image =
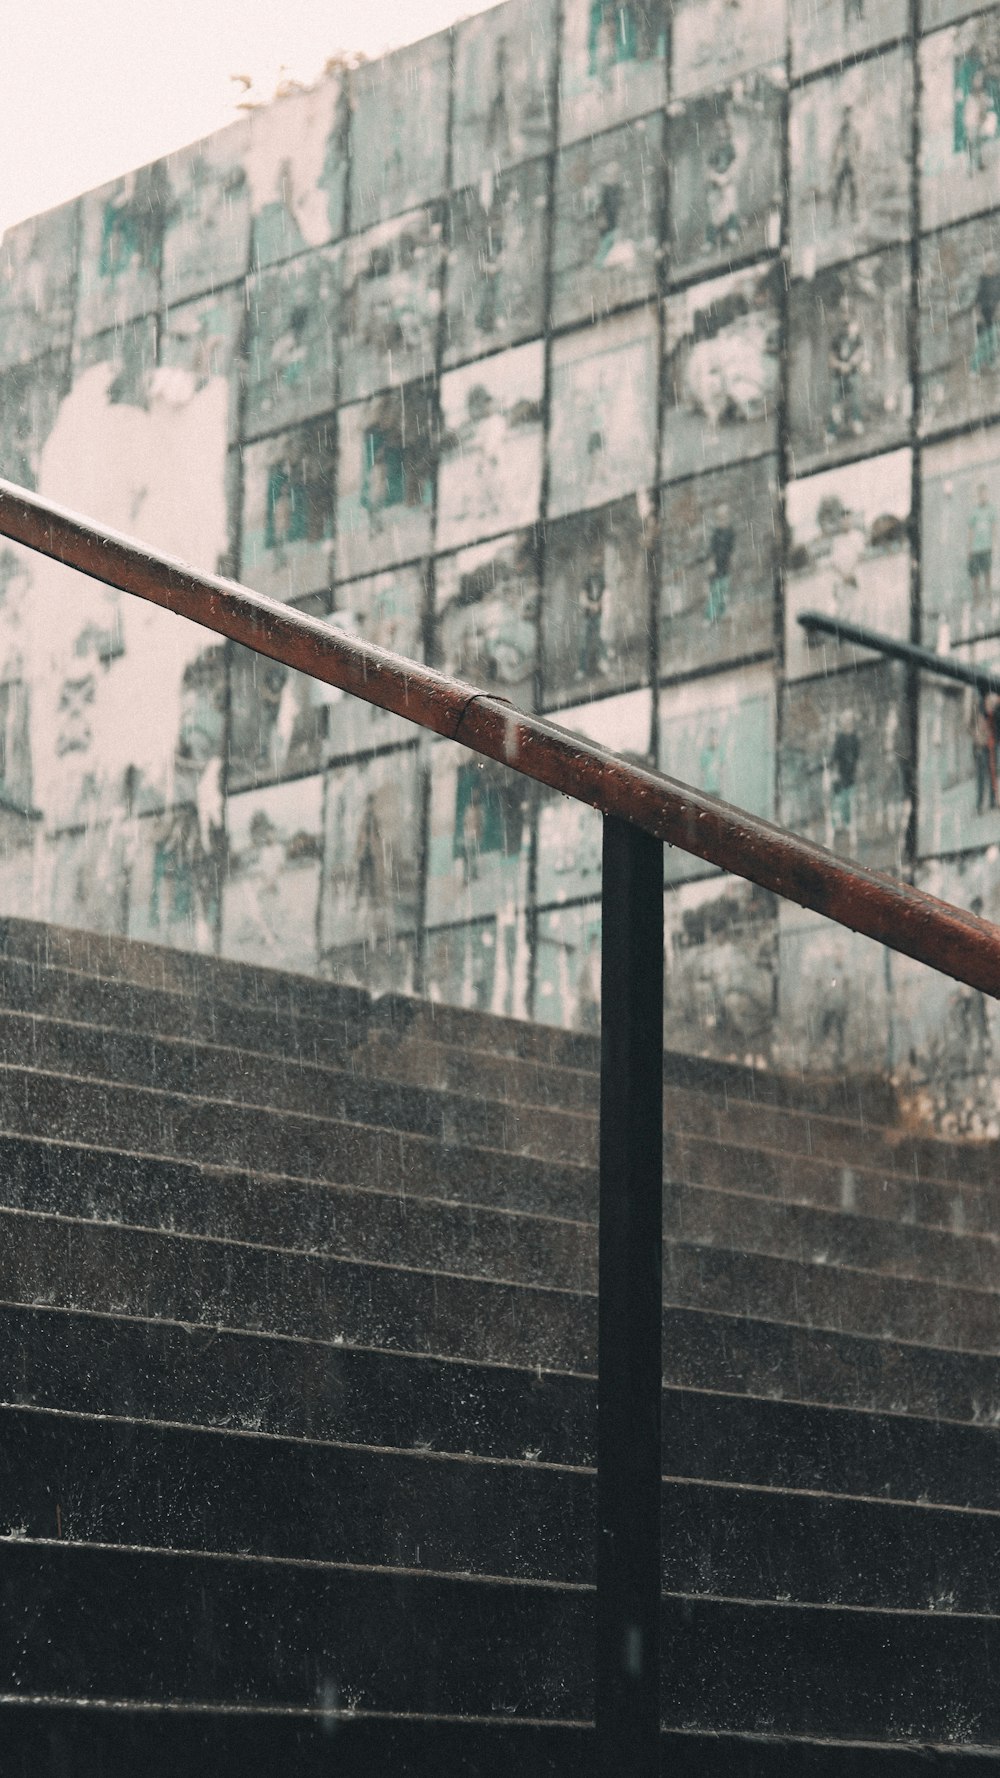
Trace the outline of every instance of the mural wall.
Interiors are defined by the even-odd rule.
[[[1000,709],[856,651],[808,641],[796,618],[807,609],[843,615],[972,661],[1000,661],[1000,7],[927,0],[513,0],[450,31],[284,99],[210,138],[9,232],[0,249],[0,472],[108,523],[404,653],[428,660],[843,851],[991,910],[1000,894]],[[599,1011],[599,822],[386,716],[13,548],[0,546],[0,908],[592,1029]],[[925,1096],[942,1073],[959,1081],[934,1102],[955,1127],[984,1127],[1000,1115],[985,1088],[998,1037],[975,997],[945,995],[940,1019],[917,1012],[912,972],[680,854],[668,855],[669,1041],[762,1064],[894,1066]]]

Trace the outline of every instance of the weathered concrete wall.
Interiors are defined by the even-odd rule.
[[[841,648],[807,645],[795,617],[812,606],[983,661],[1000,657],[1000,173],[1000,9],[926,0],[916,27],[907,0],[511,1],[444,34],[274,105],[212,138],[11,232],[0,251],[0,464],[5,475],[408,654],[422,655],[855,856],[1000,913],[997,753],[968,697]],[[0,552],[1,907],[585,1025],[598,1015],[597,819],[179,622],[6,548]],[[978,1001],[672,853],[667,900],[670,1040],[714,1053],[794,1065],[889,1064],[956,1126],[995,1119],[996,1022]]]

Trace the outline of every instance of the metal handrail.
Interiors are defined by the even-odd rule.
[[[659,1778],[662,1438],[663,841],[693,854],[996,997],[1000,997],[1000,928],[649,769],[645,769],[489,693],[366,643],[227,579],[206,575],[6,482],[0,481],[0,534],[433,731],[603,813],[602,994],[598,1273],[597,1504],[594,1715],[599,1778]]]
[[[869,650],[918,669],[931,675],[975,689],[983,696],[1000,693],[1000,673],[928,649],[920,645],[896,638],[842,618],[804,610],[798,616],[798,624],[811,636],[827,636],[840,643]]]
[[[891,877],[840,857],[800,836],[651,769],[641,767],[541,717],[515,709],[507,700],[377,647],[228,579],[203,573],[13,484],[0,480],[0,533],[85,574],[157,604],[286,665],[368,701],[723,869],[799,904],[994,997],[1000,998],[1000,927]]]

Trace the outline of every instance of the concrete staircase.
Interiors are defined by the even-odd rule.
[[[591,1716],[597,1048],[593,1039],[42,926],[7,921],[0,932],[0,1764],[4,1778],[268,1775],[497,1775],[585,1777],[592,1769]],[[881,1082],[796,1082],[670,1057],[666,1113],[670,1219],[664,1315],[664,1771],[685,1778],[985,1778],[1000,1758],[1000,1173],[996,1148],[949,1145],[893,1132],[893,1097]]]

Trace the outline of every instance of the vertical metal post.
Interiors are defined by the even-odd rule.
[[[604,819],[603,859],[598,1352],[596,1671],[595,1708],[598,1778],[659,1778],[660,1715],[662,1247],[663,996],[663,843],[614,818]]]

